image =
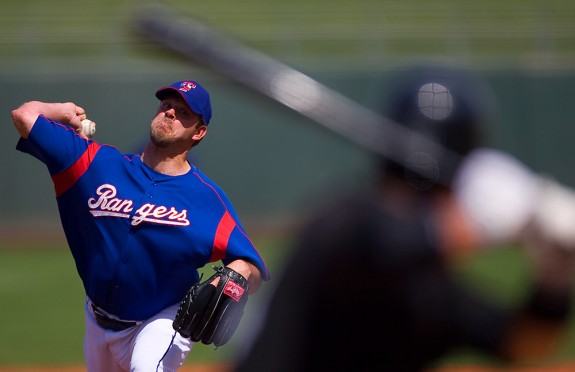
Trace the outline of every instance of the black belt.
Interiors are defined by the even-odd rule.
[[[91,305],[96,322],[99,326],[105,329],[110,330],[115,332],[124,330],[132,327],[138,325],[138,322],[134,321],[127,321],[116,319],[110,317],[104,313],[98,308],[93,304]]]

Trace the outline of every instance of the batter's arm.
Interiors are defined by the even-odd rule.
[[[43,115],[51,119],[72,127],[77,129],[82,127],[81,121],[86,118],[85,110],[81,107],[71,102],[61,103],[49,103],[37,101],[30,101],[23,104],[18,108],[12,111],[12,119],[15,127],[22,138],[27,139],[39,115]]]
[[[506,334],[505,339],[501,342],[502,352],[508,358],[514,361],[522,361],[540,359],[551,355],[564,340],[567,333],[567,327],[573,308],[574,271],[575,255],[574,251],[548,241],[546,237],[539,236],[537,229],[532,227],[530,231],[529,243],[531,247],[529,256],[533,269],[535,280],[531,293],[527,296],[522,309],[514,316],[513,321]]]

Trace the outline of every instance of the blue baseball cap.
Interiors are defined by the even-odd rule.
[[[201,116],[202,120],[206,125],[209,124],[212,114],[212,110],[208,91],[195,81],[187,80],[182,81],[178,81],[168,86],[163,87],[157,90],[155,94],[157,98],[161,100],[165,98],[168,93],[176,92],[183,98],[192,111]]]

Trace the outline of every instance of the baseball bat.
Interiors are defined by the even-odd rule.
[[[198,19],[178,14],[163,6],[155,5],[141,10],[136,19],[136,27],[138,32],[193,62],[206,66],[245,86],[289,108],[366,149],[389,159],[403,164],[417,174],[447,184],[458,163],[459,158],[457,154],[425,136],[398,124],[376,112],[327,87],[311,77],[244,44]],[[410,149],[417,149],[417,153],[424,153],[426,158],[434,160],[443,166],[438,174],[429,174],[430,168],[412,161],[406,161],[406,155],[414,152]]]

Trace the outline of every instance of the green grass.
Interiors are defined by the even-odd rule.
[[[83,309],[84,294],[70,254],[64,247],[65,243],[51,243],[47,246],[41,243],[0,249],[0,365],[63,365],[83,363],[82,348],[84,328]],[[514,303],[524,294],[528,271],[527,262],[519,250],[501,249],[484,252],[464,263],[459,270],[461,279],[505,303]],[[229,344],[216,350],[213,346],[196,345],[188,357],[186,364],[232,361],[238,344],[249,325],[251,316],[271,286],[264,286],[260,292],[251,298],[246,309],[246,315],[236,335]],[[273,275],[280,269],[288,246],[283,239],[255,239],[257,244]],[[575,323],[571,322],[565,341],[556,354],[552,356],[551,361],[575,360]],[[469,350],[462,350],[441,361],[441,365],[464,363],[493,364],[493,361]],[[209,265],[203,271],[206,275],[212,272]]]
[[[14,251],[0,250],[0,299],[1,303],[0,314],[0,364],[43,364],[82,363],[83,325],[83,307],[84,297],[80,281],[77,276],[71,255],[64,249],[41,249]]]
[[[79,364],[83,363],[83,353],[84,317],[83,306],[85,295],[71,255],[65,247],[65,243],[28,243],[24,245],[11,243],[9,248],[2,247],[10,242],[3,242],[0,246],[0,365],[49,365]],[[186,360],[188,364],[201,362],[224,361],[232,357],[235,350],[234,344],[231,342],[215,351],[214,346],[196,345]],[[281,242],[266,239],[255,241],[270,268],[277,267],[284,251]],[[255,296],[248,304],[246,311],[257,304],[259,296]],[[204,277],[213,273],[210,265],[203,269]]]

